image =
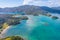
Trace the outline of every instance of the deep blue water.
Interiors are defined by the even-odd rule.
[[[3,36],[7,37],[8,36],[12,36],[17,35],[22,36],[22,37],[27,39],[28,40],[60,40],[60,19],[55,20],[50,17],[39,15],[41,16],[33,16],[29,15],[28,17],[29,19],[27,20],[23,20],[22,19],[21,24],[16,25],[9,28],[3,35]]]

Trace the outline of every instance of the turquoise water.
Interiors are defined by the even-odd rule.
[[[9,28],[3,35],[4,37],[17,35],[21,36],[27,40],[60,40],[60,19],[54,20],[49,17],[45,16],[40,15],[42,16],[33,16],[29,15],[28,18],[30,19],[26,20],[22,20],[21,23],[21,24],[16,25]]]

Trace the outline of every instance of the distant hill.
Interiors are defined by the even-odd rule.
[[[43,10],[38,6],[29,5],[25,5],[23,6],[16,7],[10,8],[0,8],[0,12],[13,12],[18,13],[22,12],[26,14],[36,14],[34,15],[45,13],[47,12]]]
[[[55,9],[55,7],[50,8],[45,6],[43,6],[40,8],[51,13],[56,13],[60,14],[60,10],[57,10],[60,8],[56,9],[58,8]]]
[[[60,10],[60,7],[51,7],[56,10]]]
[[[47,7],[45,6],[40,6],[42,7],[38,6],[28,5],[24,5],[22,6],[9,8],[0,8],[0,12],[11,12],[15,13],[13,12],[17,13],[24,12],[22,13],[29,14],[36,14],[34,15],[40,14],[44,14],[49,12],[50,13],[59,13],[60,15],[60,10],[55,10],[57,9]]]

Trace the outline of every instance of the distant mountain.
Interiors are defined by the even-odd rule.
[[[38,14],[42,14],[43,12],[43,14],[47,12],[43,10],[38,6],[29,5],[25,5],[23,6],[16,7],[10,8],[0,8],[0,12],[13,12],[18,13],[22,12],[26,14],[33,14],[37,15]]]
[[[51,8],[45,6],[43,6],[40,8],[51,13],[59,13],[60,15],[60,10],[57,10],[60,8],[57,9],[53,8],[55,7]]]
[[[0,8],[0,12],[11,12],[15,13],[13,12],[17,13],[24,12],[22,13],[29,14],[35,14],[35,15],[39,14],[52,13],[59,13],[60,15],[60,10],[55,10],[57,9],[47,7],[45,6],[40,6],[42,7],[38,6],[28,5],[24,5],[22,6],[9,8]]]
[[[56,10],[60,10],[60,7],[51,7]]]

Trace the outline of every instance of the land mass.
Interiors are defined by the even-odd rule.
[[[49,13],[56,13],[60,14],[60,7],[52,7],[52,8],[44,6],[40,6],[28,5],[24,5],[22,6],[14,7],[6,8],[8,7],[4,8],[0,8],[0,12],[10,12],[17,13],[21,14],[20,12],[24,12],[22,14],[41,14],[44,13],[42,14]]]
[[[20,24],[20,21],[23,20],[28,20],[28,17],[23,15],[13,14],[15,15],[9,14],[0,14],[0,34],[2,30],[3,32],[3,28],[4,29],[9,26],[11,25],[15,25]]]

